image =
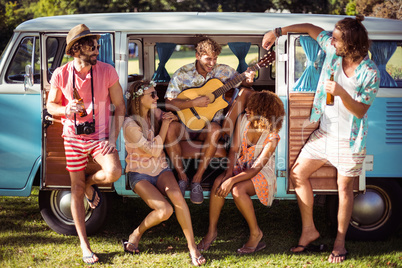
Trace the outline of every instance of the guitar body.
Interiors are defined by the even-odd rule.
[[[227,107],[228,105],[227,101],[221,95],[206,107],[195,107],[191,109],[190,108],[177,111],[177,113],[180,119],[189,129],[198,131],[204,128],[207,122],[210,122],[218,111]],[[213,98],[212,92],[221,87],[224,84],[218,79],[214,78],[209,80],[202,86],[198,88],[190,88],[183,91],[176,97],[179,99],[194,99],[201,96],[210,96]]]

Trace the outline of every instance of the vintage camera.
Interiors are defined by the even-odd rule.
[[[75,123],[75,133],[76,135],[87,134],[85,135],[91,134],[95,132],[95,121],[91,122],[86,122],[78,124]]]

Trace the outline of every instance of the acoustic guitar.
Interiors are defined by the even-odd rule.
[[[194,99],[201,96],[207,96],[211,101],[207,107],[194,107],[176,111],[181,121],[191,130],[200,130],[204,128],[207,122],[210,122],[218,111],[227,107],[228,103],[223,97],[224,94],[246,78],[245,71],[242,74],[238,74],[232,79],[224,84],[222,81],[216,78],[209,79],[203,86],[195,88],[190,88],[183,91],[176,97],[180,99]],[[256,64],[250,67],[250,70],[255,71],[271,64],[275,59],[275,51],[270,52]]]

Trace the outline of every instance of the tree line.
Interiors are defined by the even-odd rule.
[[[85,1],[75,0],[0,0],[0,52],[4,49],[13,32],[13,29],[21,23],[27,20],[39,17],[73,14],[98,13],[119,12],[152,12],[167,11],[184,12],[189,11],[210,12],[280,12],[324,14],[352,15],[361,14],[368,16],[372,16],[397,19],[402,19],[402,0],[89,0]]]

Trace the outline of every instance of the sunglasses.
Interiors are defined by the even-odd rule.
[[[157,97],[157,92],[155,91],[150,92],[152,93],[143,94],[145,95],[149,95],[154,99],[158,98]]]
[[[89,51],[95,51],[96,48],[99,52],[99,50],[101,46],[102,45],[96,45],[98,46],[92,45],[94,46],[87,46]]]

